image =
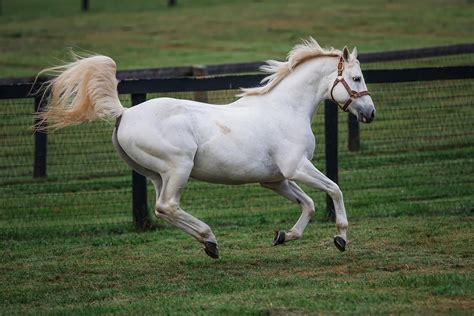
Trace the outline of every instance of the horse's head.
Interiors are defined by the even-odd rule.
[[[335,101],[344,111],[348,111],[355,115],[360,122],[368,123],[372,122],[375,117],[375,106],[367,90],[367,89],[357,56],[357,48],[352,49],[354,50],[350,54],[346,46],[339,60],[337,68],[331,77],[329,88],[329,93],[333,101]]]

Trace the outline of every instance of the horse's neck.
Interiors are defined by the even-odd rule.
[[[268,97],[273,105],[280,108],[293,111],[304,114],[311,118],[316,110],[317,106],[323,99],[327,98],[327,93],[329,84],[328,79],[329,75],[335,71],[337,64],[337,59],[332,57],[322,57],[307,61],[297,67],[284,79],[268,93]]]

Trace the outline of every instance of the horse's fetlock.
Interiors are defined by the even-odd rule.
[[[214,239],[214,235],[210,227],[207,227],[202,231],[201,236],[204,240]]]
[[[339,230],[347,230],[348,228],[348,222],[346,221],[342,222],[338,222],[336,225]]]
[[[290,235],[291,235],[292,239],[299,239],[302,235],[302,233],[300,231],[296,230],[291,230],[287,233]]]

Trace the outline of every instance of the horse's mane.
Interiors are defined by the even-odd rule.
[[[342,52],[333,48],[325,49],[320,46],[314,38],[311,37],[307,40],[303,40],[303,42],[294,46],[292,50],[288,53],[286,61],[283,62],[274,60],[267,60],[265,65],[261,66],[259,69],[264,72],[271,74],[264,78],[261,82],[263,86],[251,88],[241,88],[242,93],[238,95],[239,97],[255,95],[260,95],[268,93],[271,90],[282,80],[292,72],[295,67],[310,59],[327,56],[330,57],[336,57],[341,56]]]

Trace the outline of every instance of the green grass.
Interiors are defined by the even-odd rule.
[[[221,258],[217,262],[207,257],[199,244],[180,231],[161,222],[156,230],[138,234],[131,225],[131,173],[113,150],[110,138],[113,123],[98,122],[70,128],[48,135],[48,179],[32,179],[33,138],[28,127],[32,125],[33,100],[5,100],[0,103],[0,314],[313,314],[317,313],[398,314],[470,314],[474,308],[473,215],[474,136],[472,132],[474,80],[369,85],[378,113],[374,123],[361,126],[361,151],[348,153],[346,113],[339,113],[340,186],[343,192],[350,224],[347,252],[339,253],[332,243],[335,225],[325,221],[325,194],[304,188],[316,203],[317,213],[301,240],[278,247],[270,246],[274,229],[289,229],[300,215],[297,206],[256,185],[220,186],[190,180],[182,200],[183,208],[209,223],[220,242]],[[0,76],[31,75],[57,57],[62,57],[66,46],[82,47],[115,57],[121,69],[281,58],[301,38],[311,34],[327,46],[357,45],[362,52],[429,46],[472,41],[471,18],[474,9],[470,2],[361,1],[351,5],[339,2],[295,1],[179,1],[179,7],[168,10],[161,1],[92,1],[92,11],[87,14],[78,13],[79,1],[25,1],[4,1],[0,27]],[[369,65],[374,68],[473,63],[471,55]],[[317,141],[314,164],[324,171],[324,107],[320,108],[312,123]],[[230,103],[236,91],[209,92],[211,103]],[[154,204],[151,184],[148,188],[150,211]],[[192,93],[170,94],[171,97],[192,98]],[[130,106],[129,96],[122,96],[124,105]]]
[[[312,35],[323,45],[341,48],[345,45],[358,46],[360,52],[368,52],[474,42],[472,23],[474,7],[470,1],[396,1],[388,0],[380,1],[366,0],[355,3],[346,1],[316,1],[312,0],[290,1],[279,0],[275,1],[251,0],[231,1],[209,0],[202,1],[180,0],[176,8],[166,8],[166,0],[154,1],[142,0],[124,3],[111,0],[91,1],[91,13],[81,13],[79,9],[80,0],[2,0],[3,14],[0,20],[0,77],[11,76],[29,76],[65,57],[67,47],[109,55],[116,60],[119,69],[126,69],[229,62],[233,63],[284,57],[290,48],[302,39]]]
[[[125,225],[97,231],[77,231],[75,236],[61,231],[38,238],[21,235],[3,235],[2,285],[9,287],[1,292],[3,313],[53,313],[184,314],[243,314],[330,313],[433,313],[454,312],[468,313],[474,306],[472,299],[474,275],[472,269],[474,263],[469,245],[472,240],[472,217],[443,216],[427,219],[415,217],[358,220],[353,222],[349,250],[343,254],[338,253],[332,244],[333,225],[321,223],[310,224],[303,240],[279,247],[271,247],[271,225],[245,222],[230,225],[214,220],[216,232],[221,241],[222,259],[215,261],[207,258],[196,244],[174,229],[165,228],[151,233],[137,233]]]

